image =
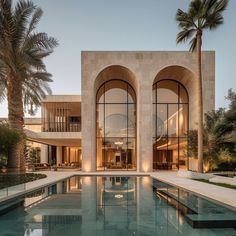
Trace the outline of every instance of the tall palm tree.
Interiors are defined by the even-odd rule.
[[[6,98],[8,102],[8,118],[10,126],[19,132],[21,136],[20,142],[14,147],[10,153],[8,161],[8,167],[13,170],[19,170],[24,169],[24,147],[25,141],[23,132],[24,116],[24,108],[28,105],[32,108],[39,106],[41,98],[45,96],[46,93],[50,93],[48,82],[52,81],[51,76],[47,71],[43,59],[52,53],[54,48],[58,45],[57,41],[54,37],[50,37],[45,33],[40,33],[36,32],[36,27],[43,13],[41,9],[34,5],[32,1],[21,0],[14,4],[13,4],[12,0],[0,0],[0,85],[1,95],[0,100]]]
[[[228,0],[191,0],[187,13],[180,9],[177,10],[176,16],[176,20],[181,30],[177,35],[176,39],[177,43],[185,42],[190,40],[190,51],[195,52],[196,54],[196,70],[197,84],[198,106],[198,163],[198,171],[203,173],[203,109],[202,86],[202,78],[201,59],[202,37],[204,30],[213,30],[217,28],[222,24],[224,19],[222,13],[226,8],[228,4]]]

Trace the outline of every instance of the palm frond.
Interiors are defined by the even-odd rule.
[[[46,67],[44,63],[41,58],[36,56],[32,53],[31,52],[27,52],[25,53],[20,55],[18,62],[19,67],[22,68],[28,68],[32,67],[36,69],[37,70],[41,70],[46,71]]]
[[[24,92],[23,90],[24,98],[24,106],[29,109],[28,110],[29,113],[32,114],[36,111],[41,104],[41,100],[47,96],[45,95],[49,95],[53,93],[52,92],[48,83],[48,82],[41,80],[36,80],[32,77],[31,77],[25,81],[24,86]]]
[[[57,40],[43,32],[36,32],[35,30],[39,21],[41,18],[43,11],[35,5],[32,0],[19,0],[14,4],[14,8],[11,0],[0,0],[0,100],[6,98],[6,92],[7,86],[10,80],[8,76],[9,72],[11,75],[11,79],[20,79],[22,83],[12,83],[12,87],[17,85],[22,86],[23,102],[26,107],[31,107],[31,111],[35,110],[40,105],[41,99],[47,95],[52,93],[49,84],[52,80],[52,75],[48,73],[43,59],[50,55],[58,44]],[[8,75],[4,72],[8,71]]]
[[[191,14],[192,16],[195,15],[195,16],[199,15],[199,11],[200,13],[202,9],[202,5],[203,1],[201,0],[192,0],[189,5],[188,13],[189,12],[193,13]]]
[[[55,38],[51,37],[47,37],[49,36],[45,33],[33,33],[26,39],[24,47],[24,50],[35,48],[37,48],[42,49],[50,51],[54,49],[57,45],[58,47],[58,42]]]
[[[215,29],[220,25],[223,24],[224,20],[222,13],[227,8],[229,0],[207,0],[206,3],[206,8],[207,10],[205,15],[205,19],[204,28]]]
[[[192,28],[190,29],[185,28],[177,34],[176,42],[179,43],[185,42],[193,36],[195,32],[195,29]]]
[[[6,74],[4,64],[0,59],[0,103],[4,101],[6,98],[6,85],[7,87],[6,78],[5,80]]]
[[[15,33],[15,22],[14,17],[12,13],[12,1],[10,0],[3,0],[5,1],[0,1],[0,6],[1,24],[1,39],[10,51],[11,49],[12,51],[12,44],[11,46],[12,38],[11,36]]]
[[[30,15],[32,14],[35,8],[35,6],[32,1],[23,1],[21,0],[16,4],[14,13],[15,27],[15,32],[13,36],[12,37],[13,42],[12,42],[14,50],[19,50],[22,43],[25,37]]]
[[[37,8],[34,13],[29,24],[28,31],[26,35],[27,37],[34,29],[35,31],[35,29],[43,14],[43,12],[41,8]]]
[[[185,12],[180,9],[178,9],[176,15],[176,21],[177,21],[180,28],[189,28],[196,27],[196,24],[195,26],[194,22],[189,14]]]
[[[229,0],[218,0],[216,4],[215,2],[215,9],[213,11],[220,13],[221,13],[226,10],[227,7],[229,3]]]
[[[38,72],[34,72],[30,73],[29,77],[30,77],[36,80],[40,80],[46,82],[53,82],[52,78],[51,80],[52,75],[50,73],[37,71]]]
[[[223,24],[224,20],[223,16],[221,14],[217,13],[213,13],[213,14],[207,16],[206,21],[204,27],[207,28],[212,29],[210,30],[216,29],[219,25]]]
[[[195,37],[189,42],[190,46],[189,52],[190,50],[190,52],[194,52],[196,48],[197,44],[197,38]]]

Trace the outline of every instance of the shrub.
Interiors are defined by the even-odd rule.
[[[9,126],[7,123],[0,123],[0,166],[6,165],[8,154],[9,151],[15,143],[16,144],[20,139],[20,134]]]

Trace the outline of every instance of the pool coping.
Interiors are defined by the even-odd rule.
[[[206,183],[200,182],[195,180],[177,176],[177,173],[169,173],[167,177],[165,172],[153,172],[149,174],[151,175],[150,176],[155,179],[166,183],[179,188],[186,190],[206,199],[209,199],[214,202],[236,211],[236,190],[223,187]],[[170,181],[169,176],[172,175],[172,179]]]

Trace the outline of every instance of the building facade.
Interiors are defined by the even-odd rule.
[[[53,95],[51,96],[47,96],[45,100],[42,101],[41,118],[41,128],[39,132],[35,132],[32,128],[33,127],[25,124],[25,130],[28,140],[29,141],[39,143],[41,144],[41,154],[40,163],[48,163],[51,165],[60,165],[64,164],[73,163],[76,167],[81,168],[82,153],[81,152],[81,96],[77,95]]]
[[[195,71],[196,62],[194,53],[186,52],[145,52],[141,51],[111,52],[84,51],[81,55],[81,74],[82,92],[81,96],[48,96],[42,104],[42,132],[28,134],[29,139],[39,141],[43,144],[41,161],[58,164],[73,161],[81,166],[83,171],[129,170],[145,172],[155,169],[197,169],[196,161],[190,154],[188,150],[188,137],[189,131],[197,129],[197,92]],[[215,54],[211,51],[205,51],[202,55],[203,101],[205,113],[215,108]]]

